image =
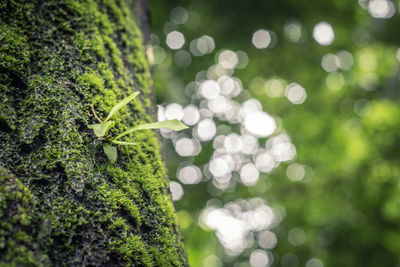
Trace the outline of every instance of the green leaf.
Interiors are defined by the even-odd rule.
[[[111,163],[115,163],[117,159],[117,149],[114,147],[106,143],[103,144],[103,149],[104,151]]]
[[[153,129],[168,128],[172,130],[177,131],[183,130],[188,128],[188,126],[187,126],[180,121],[176,119],[164,121],[157,122],[144,124],[134,127],[130,128],[113,139],[113,142],[126,135],[130,133],[138,130],[149,129]]]
[[[117,141],[112,141],[113,144],[124,145],[134,145],[137,143],[131,142]]]
[[[136,92],[132,94],[124,99],[113,107],[104,122],[108,121],[110,118],[122,108],[125,106],[136,97],[139,93],[140,92]]]
[[[96,136],[98,137],[102,137],[106,135],[108,135],[107,134],[109,130],[110,129],[115,126],[115,122],[113,121],[109,121],[99,124],[93,124],[88,126],[88,128],[93,129]]]

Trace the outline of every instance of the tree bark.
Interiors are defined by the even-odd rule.
[[[88,125],[96,122],[90,107],[92,103],[99,115],[104,118],[113,105],[135,91],[141,91],[140,97],[132,102],[115,116],[116,126],[112,134],[118,134],[129,127],[152,120],[154,105],[151,100],[152,90],[152,79],[143,46],[143,37],[137,25],[141,12],[134,12],[135,3],[128,0],[56,0],[38,1],[0,0],[0,266],[186,266],[187,261],[170,196],[164,167],[159,151],[159,143],[156,134],[147,130],[137,132],[128,138],[136,145],[119,147],[117,163],[111,165],[102,149],[102,141],[97,139]]]

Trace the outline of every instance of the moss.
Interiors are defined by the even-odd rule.
[[[151,255],[150,255],[146,244],[142,241],[140,236],[130,234],[125,240],[125,242],[120,240],[116,241],[112,241],[110,245],[114,249],[126,258],[127,260],[126,266],[131,266],[132,264],[136,265],[137,264],[141,265],[142,264],[146,266],[154,266],[154,262]]]
[[[126,265],[149,266],[178,266],[187,265],[186,257],[168,190],[165,171],[159,152],[158,138],[152,131],[142,131],[126,137],[137,143],[134,147],[120,147],[118,162],[114,165],[110,165],[102,150],[101,141],[97,140],[87,126],[95,121],[89,108],[92,102],[99,115],[104,117],[119,100],[135,91],[141,91],[140,97],[132,102],[115,117],[119,125],[118,132],[144,121],[151,121],[152,104],[150,99],[152,87],[150,71],[145,55],[140,31],[132,14],[132,3],[124,0],[102,1],[86,0],[38,1],[0,1],[0,99],[0,164],[9,171],[1,169],[0,190],[0,264],[9,266],[88,265],[121,266]]]
[[[29,265],[38,266],[48,263],[48,256],[44,253],[37,253],[39,245],[35,240],[36,236],[36,232],[31,230],[29,226],[32,221],[33,215],[32,211],[36,204],[35,197],[25,185],[19,179],[8,173],[8,171],[0,166],[0,266],[25,266]]]

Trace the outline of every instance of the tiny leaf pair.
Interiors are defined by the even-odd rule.
[[[120,145],[134,145],[134,142],[119,141],[117,140],[121,138],[128,134],[138,130],[149,129],[153,129],[168,128],[172,130],[177,131],[183,130],[189,128],[180,121],[176,119],[158,122],[143,124],[130,128],[125,131],[114,138],[108,136],[108,132],[111,128],[115,126],[115,121],[110,120],[119,110],[125,106],[137,96],[140,92],[136,92],[124,99],[113,107],[104,122],[98,117],[94,110],[92,105],[92,111],[95,117],[100,123],[96,124],[89,125],[88,128],[93,129],[94,133],[98,138],[100,140],[104,140],[110,142],[103,144],[103,150],[112,164],[117,160],[118,155],[117,150],[114,146],[110,145],[110,143]]]
[[[100,123],[96,124],[89,125],[89,129],[93,129],[96,136],[100,138],[106,136],[111,128],[115,126],[115,122],[111,120],[110,120],[119,110],[125,106],[136,97],[139,93],[140,92],[136,92],[124,99],[113,107],[107,117],[102,123],[100,119]],[[95,117],[97,117],[98,118],[96,114]]]

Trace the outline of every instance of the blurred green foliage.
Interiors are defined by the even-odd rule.
[[[272,250],[274,266],[294,267],[298,266],[317,267],[322,265],[312,257],[321,260],[324,266],[399,266],[400,256],[400,114],[399,98],[400,80],[399,59],[400,35],[396,34],[400,26],[399,1],[391,1],[396,13],[388,18],[375,18],[371,10],[372,0],[349,1],[345,0],[329,1],[282,0],[268,1],[222,1],[196,0],[192,1],[151,1],[153,27],[153,44],[164,49],[166,58],[155,66],[156,91],[159,103],[177,102],[185,105],[191,103],[190,95],[185,94],[185,86],[194,79],[198,73],[215,63],[218,53],[225,49],[245,51],[250,61],[244,69],[234,69],[234,75],[239,78],[252,97],[260,101],[264,110],[273,115],[288,134],[297,151],[295,160],[280,165],[272,174],[262,174],[256,186],[237,185],[234,189],[212,195],[207,181],[194,185],[184,185],[184,197],[175,203],[183,231],[191,266],[249,266],[250,253],[258,248],[256,241],[239,255],[230,256],[225,253],[214,232],[199,223],[199,216],[211,198],[220,200],[222,205],[241,198],[261,197],[271,206],[284,210],[284,219],[273,230],[279,242]],[[165,42],[166,34],[173,30],[181,31],[186,38],[182,49],[188,51],[191,40],[206,34],[215,40],[215,51],[199,57],[192,56],[189,66],[179,67],[174,60],[175,50],[169,49]],[[307,98],[303,104],[293,105],[285,96],[271,97],[265,84],[272,78],[290,83],[295,82],[306,88]],[[321,65],[323,56],[337,54],[344,50],[352,55],[354,64],[349,68],[326,71]],[[333,43],[324,47],[313,39],[313,27],[322,20],[331,24],[335,34]],[[273,48],[258,49],[252,45],[252,34],[259,29],[267,29],[275,33],[277,42]],[[294,182],[287,178],[287,168],[294,161],[308,167],[308,180]],[[284,33],[285,26],[294,22],[302,26],[302,34],[299,42],[291,42]],[[173,180],[181,159],[172,148],[166,151],[170,176]],[[186,8],[189,16],[187,21],[181,25],[171,22],[171,10],[178,6]],[[205,164],[213,152],[212,142],[204,143],[200,155],[190,159],[197,165]],[[298,244],[289,237],[290,233],[305,233]]]

